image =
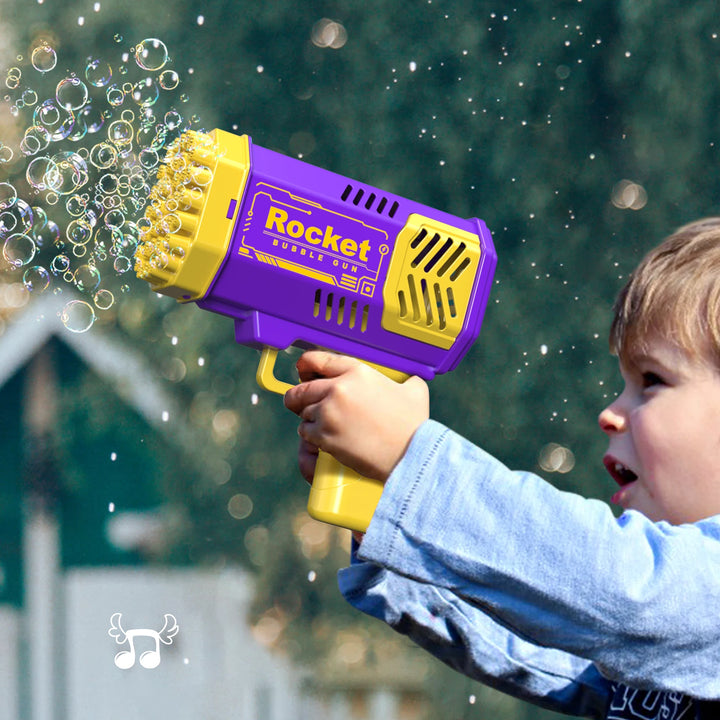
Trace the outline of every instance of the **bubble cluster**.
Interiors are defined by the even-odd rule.
[[[147,38],[128,49],[122,37],[117,34],[114,58],[90,57],[76,71],[61,71],[62,59],[47,40],[39,40],[30,51],[27,66],[18,64],[3,71],[4,91],[0,97],[0,141],[0,273],[19,276],[26,291],[35,294],[51,291],[57,294],[68,286],[76,292],[59,316],[71,332],[84,332],[94,323],[98,313],[111,309],[116,300],[111,288],[113,279],[131,270],[142,227],[141,218],[167,147],[199,122],[196,116],[186,118],[177,105],[187,101],[178,72],[173,67],[167,45],[157,38]],[[203,181],[202,172],[190,169],[195,185]],[[174,231],[171,212],[163,222],[168,232]],[[178,248],[169,248],[169,255],[178,255]]]

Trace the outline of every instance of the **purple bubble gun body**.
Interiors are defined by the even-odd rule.
[[[141,242],[136,253],[136,273],[157,291],[235,319],[235,340],[262,351],[256,379],[263,388],[282,394],[291,386],[275,377],[276,353],[293,345],[303,348],[322,348],[356,357],[401,382],[413,373],[428,380],[455,367],[479,335],[497,260],[490,233],[481,219],[465,220],[252,144],[250,138],[216,130],[211,133],[185,132],[167,151],[141,225]],[[354,530],[366,530],[382,489],[381,483],[361,477],[321,451],[308,503],[308,512],[317,519]]]

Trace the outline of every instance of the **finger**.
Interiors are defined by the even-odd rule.
[[[333,381],[321,378],[320,379],[303,382],[289,389],[284,396],[284,402],[286,407],[293,412],[299,415],[305,407],[317,403],[327,396]]]
[[[316,446],[301,439],[298,456],[298,462],[301,475],[308,483],[312,484],[319,450]]]
[[[335,377],[344,373],[350,370],[358,365],[360,361],[345,355],[341,355],[324,351],[307,351],[301,356],[296,364],[301,380],[314,378],[319,376],[324,377]]]

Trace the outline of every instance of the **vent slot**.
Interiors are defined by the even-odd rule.
[[[428,327],[436,326],[440,331],[444,331],[448,325],[448,318],[453,319],[457,317],[457,309],[452,287],[444,287],[438,282],[430,283],[427,278],[409,274],[406,279],[407,283],[406,287],[398,291],[398,309],[400,318],[416,324],[423,324]]]
[[[440,235],[436,233],[430,240],[421,250],[411,263],[411,267],[416,268],[424,259],[427,255],[437,244],[440,240]]]
[[[370,210],[375,206],[375,209],[378,214],[382,214],[387,211],[387,215],[392,218],[395,216],[399,209],[399,205],[398,201],[394,201],[390,202],[388,198],[384,196],[378,196],[376,192],[372,191],[365,197],[366,192],[364,188],[347,184],[340,196],[343,202],[351,202],[356,206],[362,205],[365,209]]]
[[[332,292],[324,294],[322,289],[317,288],[314,295],[313,317],[321,319],[328,323],[334,323],[340,326],[344,326],[351,330],[357,329],[361,332],[366,332],[368,326],[369,312],[369,304],[360,305],[357,300],[350,301],[344,296],[339,296]]]
[[[465,253],[466,247],[465,243],[460,243],[455,250],[441,267],[438,271],[438,276],[442,277],[459,258]],[[468,259],[465,260],[469,263]]]

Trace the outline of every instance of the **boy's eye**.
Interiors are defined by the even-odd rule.
[[[649,371],[642,373],[642,380],[643,388],[648,388],[659,385],[664,385],[665,381],[657,374]]]

